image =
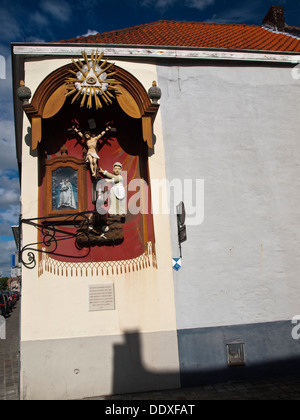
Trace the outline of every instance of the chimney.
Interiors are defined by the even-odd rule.
[[[284,11],[284,7],[282,6],[271,6],[267,14],[263,20],[263,25],[270,26],[276,28],[280,31],[283,31],[286,25],[285,20]]]

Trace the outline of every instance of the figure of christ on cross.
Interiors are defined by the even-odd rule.
[[[92,177],[96,178],[97,176],[98,163],[97,163],[100,158],[98,155],[98,151],[97,148],[99,140],[111,129],[110,125],[98,135],[94,135],[89,131],[85,131],[83,132],[75,126],[71,126],[73,127],[69,130],[76,132],[86,143],[88,149],[86,157],[86,162],[89,163],[92,176]]]

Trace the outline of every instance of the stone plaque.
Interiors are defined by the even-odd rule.
[[[97,311],[114,310],[115,308],[114,283],[110,283],[108,284],[89,285],[89,311]]]

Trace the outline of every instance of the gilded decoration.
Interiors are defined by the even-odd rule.
[[[83,107],[85,106],[90,109],[94,106],[98,109],[102,108],[104,103],[106,105],[111,105],[116,93],[120,93],[117,87],[120,83],[113,78],[117,71],[109,72],[114,63],[108,63],[107,59],[103,60],[103,52],[98,55],[98,52],[92,53],[89,59],[85,51],[82,52],[83,60],[76,61],[72,59],[75,69],[70,69],[69,71],[73,76],[66,79],[68,94],[67,92],[66,97],[74,95],[72,102],[73,103],[77,100],[81,99],[80,106]]]

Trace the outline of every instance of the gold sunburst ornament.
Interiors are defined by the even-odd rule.
[[[79,99],[81,99],[80,107],[87,106],[90,110],[95,105],[97,109],[102,108],[103,104],[108,105],[112,104],[112,99],[114,99],[116,93],[120,93],[117,88],[121,83],[112,78],[117,72],[115,71],[109,73],[110,68],[115,64],[113,63],[108,63],[108,59],[102,60],[104,53],[92,53],[89,59],[85,51],[82,52],[83,59],[76,62],[73,58],[71,59],[77,71],[69,70],[72,73],[73,77],[69,77],[66,81],[69,92],[65,96],[73,96],[72,103]]]

